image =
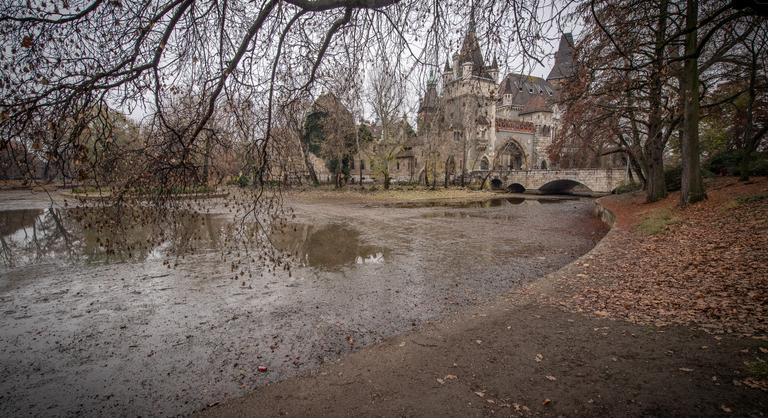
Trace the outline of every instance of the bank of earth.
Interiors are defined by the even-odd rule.
[[[616,216],[613,229],[592,251],[560,270],[493,301],[426,324],[416,330],[346,356],[303,375],[263,387],[246,396],[202,410],[198,416],[554,416],[765,416],[768,406],[765,366],[768,352],[765,317],[768,295],[765,252],[768,235],[768,181],[761,177],[747,185],[726,177],[709,184],[709,201],[684,210],[675,208],[678,194],[654,205],[643,205],[641,195],[609,196],[598,202]],[[693,262],[675,262],[675,257],[692,257]]]

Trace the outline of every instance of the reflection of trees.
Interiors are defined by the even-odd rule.
[[[384,250],[361,244],[360,234],[357,230],[340,225],[332,224],[317,226],[306,224],[291,224],[279,232],[274,233],[271,238],[274,245],[282,251],[291,255],[305,265],[330,269],[335,269],[347,264],[353,263],[357,256],[367,256]]]
[[[84,259],[89,262],[141,261],[153,256],[189,254],[200,249],[216,249],[220,247],[223,221],[205,215],[187,212],[163,213],[142,209],[108,207],[88,208],[0,211],[0,256],[4,264],[10,266],[28,264],[49,259]]]

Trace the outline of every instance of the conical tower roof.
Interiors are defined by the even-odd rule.
[[[466,34],[464,38],[458,54],[459,69],[455,69],[461,73],[461,65],[464,63],[469,62],[473,63],[472,70],[473,75],[481,77],[490,78],[490,76],[487,72],[476,32],[476,27],[474,11],[474,6],[471,12],[470,19]]]
[[[574,51],[574,41],[571,33],[564,33],[561,37],[558,49],[555,55],[555,63],[547,78],[548,81],[563,79],[572,76],[574,73],[574,63],[573,59]]]

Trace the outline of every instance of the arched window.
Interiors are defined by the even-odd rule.
[[[489,161],[487,157],[483,157],[480,161],[480,170],[486,171],[489,170]]]
[[[545,160],[542,160],[540,165],[541,169],[545,169],[546,171],[547,167],[547,164]]]

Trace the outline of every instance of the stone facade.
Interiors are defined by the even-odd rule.
[[[461,47],[445,65],[440,84],[434,79],[429,82],[418,112],[418,133],[423,143],[436,143],[440,146],[442,153],[451,155],[458,166],[455,174],[467,173],[479,170],[518,170],[547,169],[551,167],[547,152],[557,130],[560,118],[560,111],[556,105],[557,91],[560,81],[572,73],[572,38],[570,34],[563,34],[556,57],[556,63],[547,79],[511,73],[498,82],[498,67],[495,57],[490,65],[485,64],[475,32],[474,23],[472,19]]]
[[[626,169],[620,168],[616,169],[586,169],[564,170],[514,170],[494,172],[490,179],[491,188],[502,189],[517,192],[522,192],[526,190],[537,190],[543,192],[567,192],[580,185],[585,186],[594,192],[609,193],[627,181]],[[483,177],[488,173],[480,171],[470,173],[475,180]]]

